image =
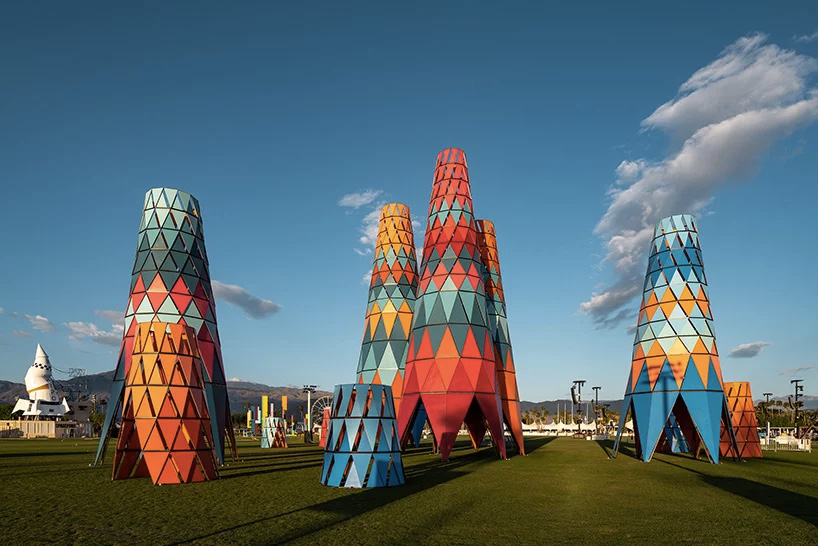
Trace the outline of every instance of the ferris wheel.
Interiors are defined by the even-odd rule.
[[[332,396],[328,395],[318,398],[313,404],[311,410],[311,422],[315,425],[322,425],[324,414],[324,408],[332,408]]]

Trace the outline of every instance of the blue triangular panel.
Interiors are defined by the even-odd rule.
[[[712,391],[718,391],[719,393],[723,393],[723,387],[720,382],[717,374],[711,360],[709,367],[709,373],[707,386],[707,390]]]
[[[369,448],[365,449],[359,446],[359,451],[373,451],[375,444],[377,440],[377,434],[378,426],[380,421],[377,419],[364,419],[364,434],[367,438]],[[379,444],[379,449],[381,447]]]
[[[718,463],[721,416],[724,395],[723,392],[696,391],[698,392],[683,392],[682,396],[691,418],[713,461]]]
[[[646,462],[650,460],[670,414],[674,403],[678,395],[678,392],[663,392],[659,393],[637,394],[632,395],[634,419],[639,436],[642,460]]]
[[[351,452],[355,439],[360,421],[360,419],[350,418],[344,419],[346,430],[346,434],[339,449],[341,451]]]
[[[641,371],[635,386],[632,393],[651,393],[650,382],[649,377],[647,369],[647,365],[648,364],[644,363]]]
[[[392,467],[389,475],[388,486],[401,485],[404,483],[405,479],[402,465],[402,461],[401,456],[397,455],[392,458]]]
[[[363,487],[371,456],[368,452],[363,454],[353,454],[353,467],[355,468],[358,479],[358,485],[353,485],[356,487]],[[347,487],[353,487],[348,480]]]
[[[667,358],[665,361],[658,377],[653,390],[654,392],[661,391],[678,391],[679,389]]]
[[[616,435],[615,440],[613,451],[615,454],[618,450],[618,447],[624,427],[628,412],[630,408],[631,400],[631,395],[626,395],[621,406],[620,419]],[[630,378],[628,382],[630,383]]]
[[[690,357],[681,389],[683,391],[693,391],[704,390],[704,385],[692,357]]]
[[[424,426],[428,418],[425,408],[422,403],[421,403],[418,409],[417,414],[412,430],[412,437],[414,441],[415,446],[419,446],[420,442],[422,438],[422,434]]]
[[[367,416],[370,417],[379,417],[381,413],[382,407],[382,398],[381,393],[377,392],[373,392],[373,398],[372,398]]]
[[[357,466],[354,461],[354,457],[350,456],[353,462],[349,467],[345,483],[343,485],[346,487],[351,487],[358,488],[362,487],[362,477],[358,473]]]
[[[353,416],[358,417],[363,417],[364,411],[368,395],[368,390],[367,385],[356,385],[356,396],[353,408]]]
[[[339,408],[337,416],[342,417],[346,416],[349,403],[349,398],[351,390],[348,386],[337,386],[336,389],[336,395],[334,398],[337,407]]]
[[[384,418],[395,419],[396,417],[394,408],[393,403],[393,398],[391,394],[391,388],[387,389],[390,391],[388,396],[386,396],[386,406],[384,410]]]
[[[389,464],[390,456],[388,453],[383,454],[377,453],[373,455],[374,462],[373,463],[372,474],[375,475],[369,479],[372,480],[376,475],[377,479],[377,486],[383,486],[387,485],[387,472]]]
[[[360,438],[357,448],[356,452],[371,452],[374,444],[366,429],[366,424],[369,422],[373,422],[377,423],[377,421],[373,419],[363,419],[363,426],[361,431]]]
[[[327,484],[327,474],[330,467],[330,462],[333,456],[333,453],[326,452],[324,455],[324,459],[322,472],[321,483]]]
[[[327,485],[340,486],[349,457],[347,454],[333,454],[334,459],[332,469],[329,476]]]

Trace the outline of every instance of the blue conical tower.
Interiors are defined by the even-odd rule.
[[[723,384],[696,222],[692,215],[677,215],[660,220],[656,225],[650,249],[647,271],[635,338],[631,370],[628,376],[618,430],[614,447],[614,455],[618,450],[622,432],[629,412],[633,420],[637,457],[646,462],[650,460],[661,439],[663,445],[684,445],[696,457],[703,449],[711,462],[718,463],[721,425],[729,430],[731,441],[736,442],[723,389]]]

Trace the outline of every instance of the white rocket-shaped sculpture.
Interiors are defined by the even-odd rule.
[[[56,417],[65,415],[70,409],[66,399],[58,400],[58,394],[53,384],[52,369],[48,356],[38,343],[34,362],[25,375],[25,383],[28,394],[28,400],[19,399],[12,412],[23,411],[23,416]]]

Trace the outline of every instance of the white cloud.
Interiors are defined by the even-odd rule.
[[[818,28],[814,32],[808,35],[795,35],[792,37],[794,41],[804,43],[811,42],[818,39]]]
[[[23,331],[17,330],[13,330],[12,333],[16,336],[28,338],[32,338],[33,337],[30,333]]]
[[[643,160],[630,161],[624,159],[616,169],[617,183],[624,183],[631,182],[636,179],[637,179],[645,167],[647,163]]]
[[[376,204],[372,210],[362,219],[360,228],[361,236],[358,241],[363,245],[374,247],[377,239],[379,225],[380,215],[382,204]]]
[[[0,314],[5,314],[5,311],[3,307],[0,307]]]
[[[739,345],[733,348],[728,355],[729,357],[738,358],[751,358],[756,356],[762,352],[763,348],[771,344],[771,342],[759,341]]]
[[[349,207],[355,209],[373,202],[382,192],[382,190],[377,190],[370,189],[356,193],[350,193],[341,197],[337,204],[342,207]]]
[[[94,310],[94,313],[103,318],[109,321],[114,324],[124,322],[124,312],[115,310]]]
[[[71,321],[63,324],[69,329],[69,338],[75,340],[90,339],[96,343],[113,346],[119,346],[122,339],[124,328],[123,324],[114,324],[110,331],[101,330],[93,323],[88,323],[80,321]]]
[[[233,382],[240,382],[244,381],[240,378],[238,377],[234,377],[229,379],[226,381]]]
[[[34,329],[42,332],[51,333],[55,332],[56,328],[54,324],[47,318],[38,314],[33,316],[26,314],[24,316],[32,325]]]
[[[372,254],[373,250],[369,248],[364,249],[362,250],[358,248],[353,248],[353,250],[357,255],[361,256],[365,256],[371,254]]]
[[[589,300],[580,304],[580,310],[592,316],[598,327],[610,327],[636,312],[622,314],[622,308],[640,293],[647,250],[655,222],[666,216],[685,213],[703,213],[717,190],[727,184],[745,179],[753,174],[762,156],[775,142],[801,127],[818,120],[818,91],[808,87],[807,80],[818,68],[816,60],[766,43],[763,35],[753,35],[741,39],[725,49],[717,59],[695,73],[680,87],[679,96],[664,104],[642,122],[643,130],[660,129],[679,142],[664,159],[653,161],[642,159],[622,162],[616,169],[617,183],[609,189],[610,205],[594,230],[605,242],[607,262],[611,264],[617,277],[610,287],[593,294]]]
[[[242,309],[247,317],[253,319],[260,319],[268,316],[279,310],[280,306],[272,301],[260,298],[251,294],[241,287],[237,285],[227,284],[216,280],[212,280],[211,284],[214,296],[219,300],[238,307]]]
[[[818,60],[788,50],[784,50],[773,44],[765,45],[766,35],[756,34],[740,39],[723,50],[718,59],[694,73],[680,88],[678,96],[662,105],[642,122],[643,129],[663,129],[676,138],[686,139],[703,127],[726,120],[743,113],[766,108],[776,108],[786,104],[792,104],[804,96],[807,86],[806,78],[818,68]]]
[[[372,269],[368,269],[363,275],[361,279],[362,284],[368,287],[371,283],[372,275]]]

